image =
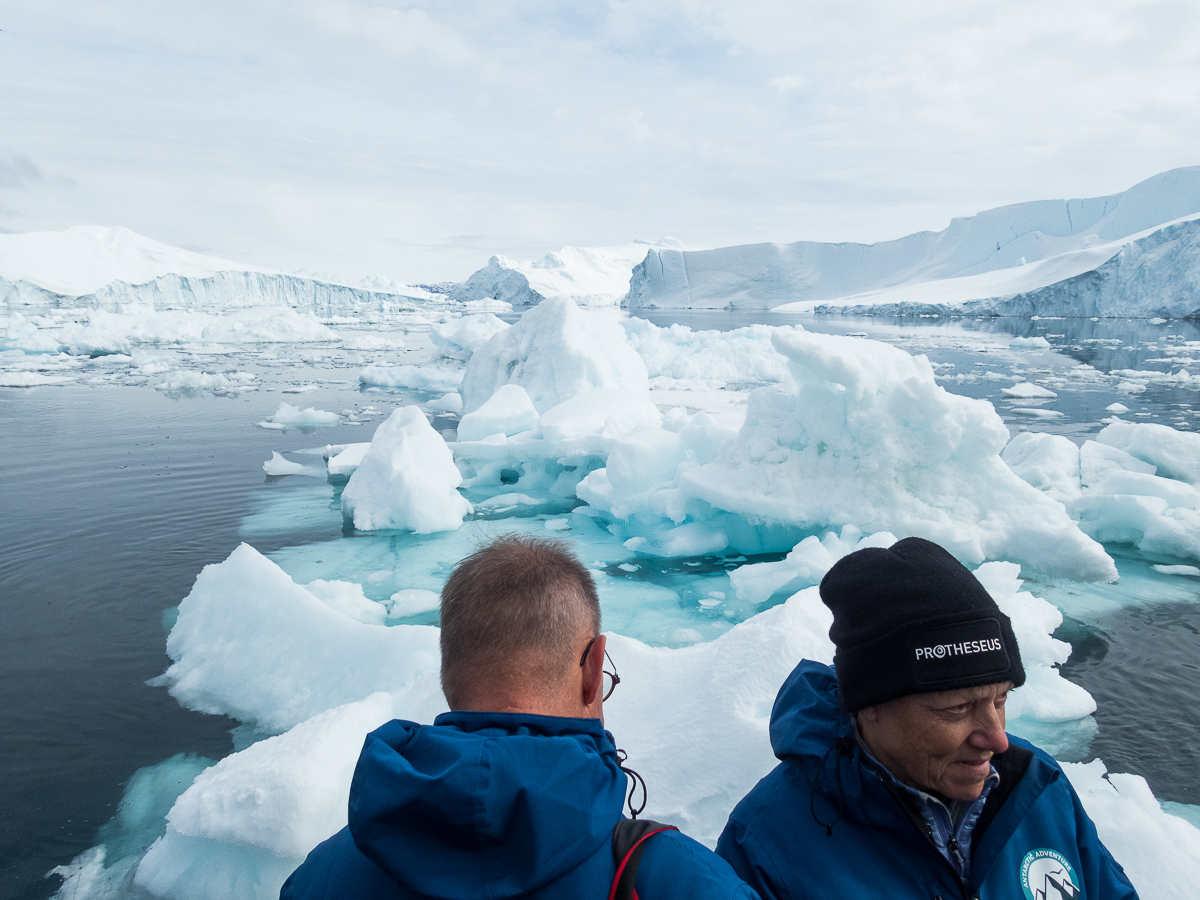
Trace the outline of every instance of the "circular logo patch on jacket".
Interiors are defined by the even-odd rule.
[[[1021,883],[1027,900],[1074,900],[1081,895],[1081,889],[1074,871],[1067,859],[1059,852],[1046,848],[1029,851],[1025,856],[1020,869]]]

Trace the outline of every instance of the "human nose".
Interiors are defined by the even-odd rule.
[[[968,740],[973,747],[990,751],[994,754],[1002,753],[1007,750],[1009,744],[1005,730],[1005,723],[1001,708],[997,708],[989,699],[977,705],[976,726]]]

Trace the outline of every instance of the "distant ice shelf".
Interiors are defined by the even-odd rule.
[[[325,317],[396,311],[423,302],[446,302],[446,294],[375,278],[362,285],[345,284],[326,276],[287,273],[203,255],[164,244],[121,227],[77,226],[64,231],[0,235],[0,306],[9,313],[43,314],[56,309],[89,308],[112,312],[131,305],[213,312],[264,306],[284,306]]]
[[[1200,166],[1160,173],[1119,194],[1088,199],[1036,201],[997,208],[952,221],[944,231],[915,233],[895,240],[869,244],[812,242],[754,244],[698,251],[653,247],[633,272],[625,305],[631,308],[714,308],[907,314],[1042,315],[1189,318],[1200,314]]]

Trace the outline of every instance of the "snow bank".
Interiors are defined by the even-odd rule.
[[[173,344],[196,342],[231,344],[266,342],[320,342],[338,340],[337,335],[313,317],[286,307],[260,307],[216,315],[199,312],[175,311],[158,312],[148,308],[120,313],[92,310],[86,314],[85,321],[68,323],[59,333],[59,342],[63,349],[74,355],[93,355],[103,353],[128,353],[133,345],[142,343]]]
[[[522,386],[540,414],[572,397],[596,389],[615,389],[644,394],[648,391],[648,376],[641,358],[630,345],[624,330],[613,315],[581,311],[569,298],[545,301],[528,312],[514,325],[494,335],[474,352],[463,376],[460,390],[466,414],[475,411],[503,384],[514,383]]]
[[[190,694],[173,687],[180,699],[203,697],[201,705],[280,727],[295,721],[287,733],[257,743],[199,774],[170,810],[166,835],[150,849],[137,872],[138,885],[168,898],[274,898],[282,881],[310,848],[344,825],[350,776],[365,733],[393,716],[429,722],[444,707],[438,689],[437,629],[431,627],[363,625],[330,609],[244,544],[226,562],[204,569],[169,638],[180,658],[166,674],[190,664]],[[769,713],[778,687],[801,657],[831,662],[834,647],[826,635],[832,617],[811,586],[707,643],[679,649],[655,648],[621,635],[610,635],[609,649],[623,676],[622,687],[605,706],[606,723],[649,784],[648,816],[676,823],[711,847],[735,802],[775,764],[768,738]],[[1160,812],[1141,779],[1120,775],[1101,783],[1102,764],[1067,768],[1103,835],[1147,898],[1166,897],[1178,871],[1165,860],[1182,851],[1189,860],[1200,831]],[[1094,706],[1088,693],[1061,678],[1054,664],[1065,659],[1070,648],[1050,635],[1062,618],[1052,606],[1022,590],[1017,566],[997,561],[980,567],[976,574],[1013,620],[1029,679],[1010,699],[1010,730],[1020,733],[1024,723],[1065,721],[1087,715]],[[1123,825],[1132,812],[1155,841],[1138,841]],[[292,697],[290,716],[269,718],[281,695]],[[887,545],[892,537],[878,534],[857,544]],[[272,677],[247,672],[251,664]]]
[[[632,275],[627,303],[629,307],[730,308],[768,309],[793,304],[807,311],[819,306],[883,306],[909,311],[963,309],[978,313],[1066,315],[1154,315],[1181,318],[1200,310],[1200,296],[1194,288],[1200,269],[1200,221],[1176,221],[1200,213],[1200,166],[1163,172],[1117,195],[1081,200],[1049,200],[1006,206],[955,220],[942,232],[922,232],[875,244],[799,242],[792,244],[760,244],[701,251],[651,249]]]
[[[1025,485],[999,458],[1009,433],[989,403],[950,394],[937,385],[929,361],[880,342],[779,329],[773,336],[774,347],[789,359],[790,383],[756,390],[750,396],[745,423],[732,440],[688,446],[685,433],[656,435],[638,434],[612,447],[608,468],[593,473],[579,485],[579,497],[623,520],[639,554],[675,555],[663,542],[686,536],[683,547],[731,548],[744,552],[786,549],[807,533],[853,524],[860,530],[920,536],[942,544],[965,561],[1008,558],[1048,574],[1082,580],[1114,579],[1116,566],[1099,545],[1080,531],[1059,503]],[[668,519],[668,529],[646,538],[647,526],[657,517]],[[669,528],[689,527],[687,536]]]
[[[449,449],[418,407],[408,406],[396,410],[378,427],[366,452],[343,491],[341,500],[343,513],[359,530],[406,529],[421,533],[452,530],[461,526],[463,517],[471,512],[471,504],[455,490],[463,480]]]
[[[631,271],[645,256],[650,247],[681,247],[678,241],[667,239],[653,245],[643,242],[613,248],[587,248],[565,247],[534,262],[521,262],[499,255],[493,256],[485,266],[452,291],[450,299],[457,302],[469,302],[492,298],[509,303],[514,307],[530,307],[549,299],[566,299],[583,306],[615,306],[624,298],[629,288]]]
[[[1132,544],[1145,552],[1200,560],[1200,435],[1178,431],[1162,425],[1115,422],[1078,448],[1064,436],[1020,434],[1004,450],[1004,460],[1023,480],[1063,503],[1085,533],[1100,541]]]

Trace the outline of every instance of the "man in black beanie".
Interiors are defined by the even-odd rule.
[[[1026,680],[1011,622],[972,573],[940,546],[919,538],[906,538],[887,548],[867,548],[846,556],[830,569],[820,585],[821,598],[833,614],[834,667],[803,659],[780,690],[771,717],[770,738],[780,763],[734,808],[717,850],[763,898],[862,897],[1023,900],[1114,900],[1138,896],[1123,871],[1108,852],[1061,769],[1048,754],[1004,732],[1006,694]]]

